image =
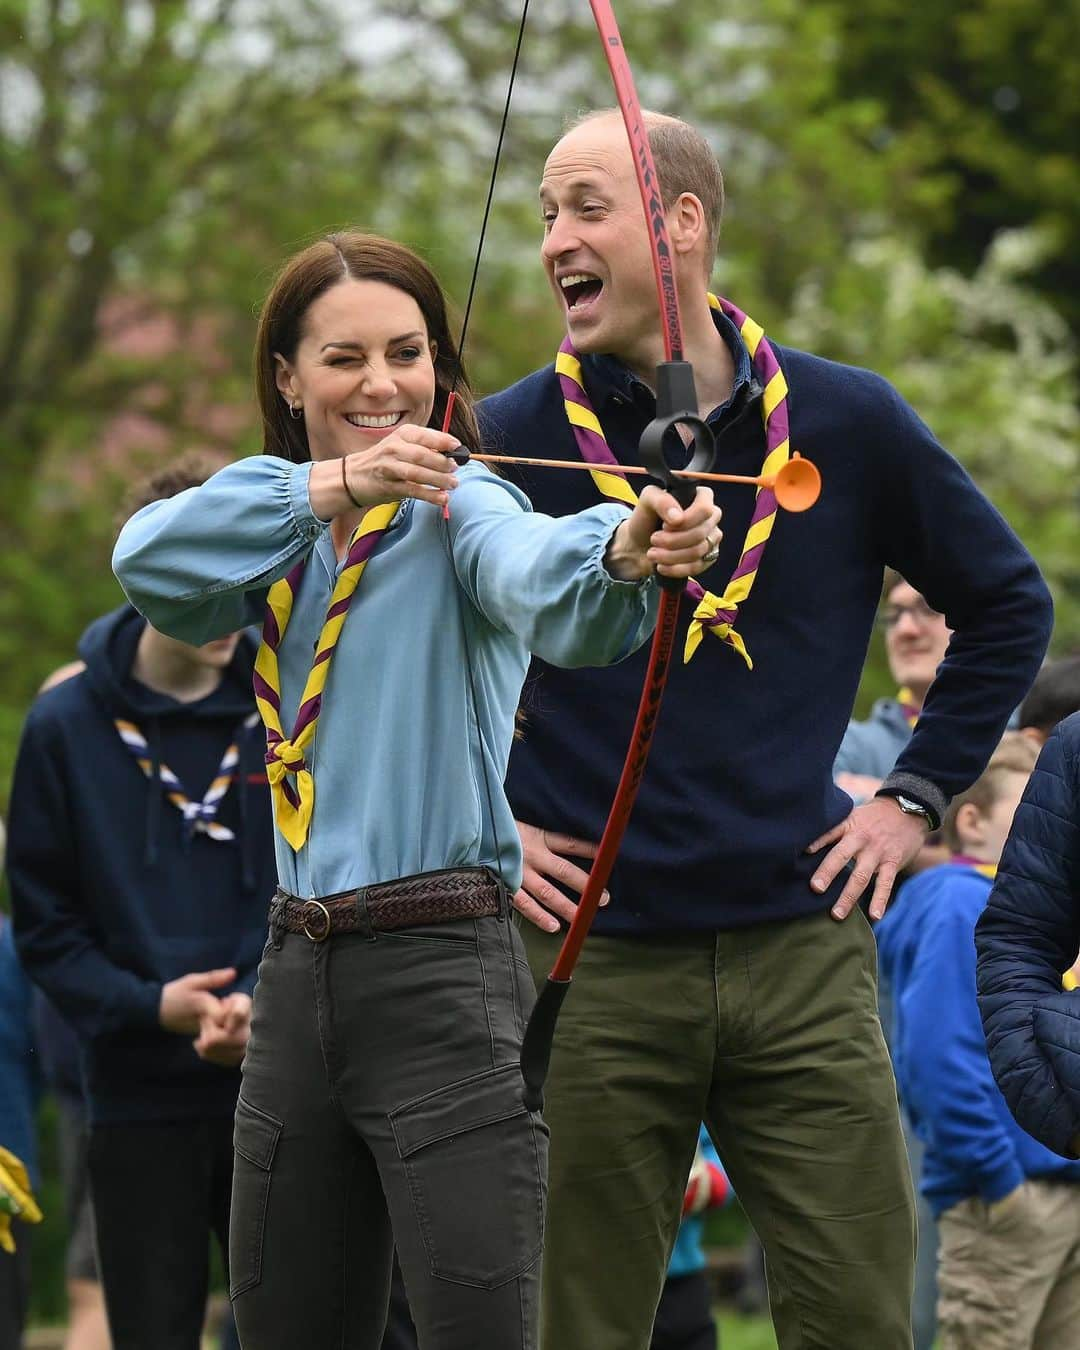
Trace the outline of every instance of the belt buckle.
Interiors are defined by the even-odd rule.
[[[332,927],[332,921],[330,913],[326,906],[316,899],[310,899],[304,902],[302,913],[312,906],[321,914],[324,925],[321,931],[312,932],[308,918],[302,918],[302,929],[305,935],[314,943],[320,943],[326,940],[330,935]]]

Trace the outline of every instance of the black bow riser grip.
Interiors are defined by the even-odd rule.
[[[571,981],[554,980],[549,976],[538,996],[527,1025],[521,1046],[520,1062],[523,1084],[523,1101],[528,1111],[541,1111],[543,1106],[543,1090],[549,1066],[557,1018]]]

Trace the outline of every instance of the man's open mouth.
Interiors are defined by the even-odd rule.
[[[565,275],[558,280],[569,312],[573,312],[585,309],[596,300],[603,288],[603,284],[597,277],[583,273]]]

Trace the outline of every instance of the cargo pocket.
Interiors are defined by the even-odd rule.
[[[442,1088],[389,1114],[397,1148],[408,1179],[416,1220],[426,1249],[432,1274],[450,1282],[491,1289],[513,1279],[533,1265],[541,1250],[547,1175],[547,1126],[523,1106],[520,1068],[514,1063]]]
[[[283,1126],[281,1122],[251,1105],[241,1096],[237,1103],[234,1130],[234,1176],[229,1238],[230,1258],[230,1297],[234,1299],[260,1282],[265,1227],[273,1159]]]

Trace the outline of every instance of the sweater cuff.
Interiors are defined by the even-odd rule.
[[[329,522],[321,520],[314,512],[311,505],[309,491],[309,481],[313,465],[311,461],[287,467],[287,484],[290,510],[296,531],[304,540],[313,541],[327,528]]]
[[[132,1022],[138,1026],[160,1030],[160,1008],[163,985],[157,983],[146,982],[132,1007]]]
[[[931,781],[910,773],[893,771],[883,781],[881,787],[876,795],[892,796],[901,795],[908,797],[929,811],[938,824],[935,828],[939,828],[948,807],[950,800],[938,786]]]

